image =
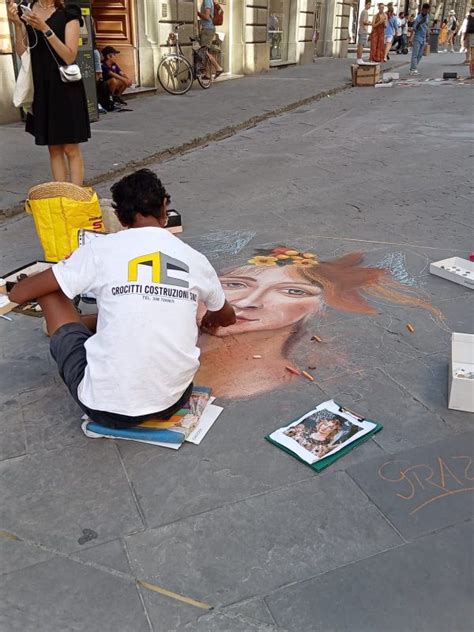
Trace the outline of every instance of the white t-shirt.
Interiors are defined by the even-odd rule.
[[[93,293],[97,297],[98,315],[97,333],[86,341],[87,366],[78,390],[78,397],[88,408],[131,416],[145,415],[164,410],[176,403],[193,379],[199,366],[198,331],[196,320],[198,302],[203,302],[210,311],[218,311],[224,306],[225,296],[215,271],[205,257],[165,230],[158,227],[143,227],[99,237],[76,250],[70,257],[53,266],[53,272],[64,294],[70,298],[86,292]]]
[[[368,29],[369,27],[365,24],[370,21],[369,20],[369,12],[365,9],[363,9],[360,14],[359,21],[359,34],[366,34],[368,33]]]

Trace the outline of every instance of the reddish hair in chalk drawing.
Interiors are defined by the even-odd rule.
[[[292,268],[296,274],[308,281],[321,287],[324,293],[324,301],[327,306],[343,311],[370,315],[378,313],[377,309],[367,301],[367,296],[402,305],[411,306],[425,309],[429,311],[439,320],[444,320],[441,312],[427,301],[419,296],[417,290],[408,287],[393,279],[389,270],[381,268],[361,266],[364,256],[363,252],[354,252],[330,261],[318,261],[316,255],[308,253],[303,261],[298,260],[305,255],[285,246],[281,246],[268,251],[258,251],[258,255],[249,260],[250,265],[273,265],[271,260],[278,257],[278,252],[292,252]],[[274,265],[288,265],[288,259],[274,261]]]

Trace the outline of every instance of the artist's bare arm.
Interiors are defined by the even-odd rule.
[[[33,300],[60,290],[59,285],[51,269],[49,269],[26,278],[18,282],[9,293],[9,297],[11,301],[20,305],[28,301]]]
[[[207,311],[201,321],[201,329],[208,333],[214,333],[218,327],[227,327],[236,323],[236,318],[234,309],[226,300],[222,309],[216,312]]]

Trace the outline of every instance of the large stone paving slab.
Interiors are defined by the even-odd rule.
[[[375,440],[387,453],[396,453],[402,449],[424,444],[429,440],[433,441],[439,438],[450,436],[451,432],[448,426],[436,413],[432,411],[409,392],[391,379],[381,370],[371,370],[343,376],[322,382],[321,386],[326,392],[328,398],[332,398],[358,413],[383,425],[383,429],[375,436]]]
[[[54,554],[35,546],[23,542],[15,538],[14,535],[4,531],[0,531],[0,575],[6,574],[50,559]]]
[[[105,441],[90,441],[86,447],[47,451],[10,460],[0,463],[0,523],[3,528],[23,539],[43,544],[53,549],[72,551],[113,539],[143,527],[127,481],[122,469],[115,446]]]
[[[22,413],[20,404],[17,397],[12,395],[10,398],[0,398],[0,460],[19,456],[25,453],[26,449],[26,439]]]
[[[463,524],[423,538],[397,549],[383,553],[281,590],[265,599],[278,625],[291,632],[323,630],[329,632],[454,632],[471,632],[474,613],[472,598],[472,524]]]
[[[82,561],[86,563],[92,563],[107,567],[129,575],[131,571],[122,540],[118,539],[91,547],[85,550],[77,551],[74,554],[74,559]]]
[[[348,473],[387,517],[406,539],[412,539],[441,528],[472,518],[474,513],[474,433],[466,433],[393,455],[377,459],[348,468]]]
[[[359,488],[343,472],[336,472],[332,476],[318,477],[264,494],[258,495],[230,505],[162,527],[126,537],[125,541],[136,576],[174,591],[215,606],[231,603],[269,592],[284,584],[306,578],[399,545],[402,541]]]
[[[56,558],[49,561],[5,576],[0,579],[0,629],[11,632],[151,632],[134,582],[125,580],[74,562],[64,558]]]
[[[452,410],[447,407],[448,401],[448,379],[450,351],[448,353],[436,354],[422,357],[405,364],[391,364],[384,367],[384,372],[414,396],[439,417],[443,419],[451,429],[459,432],[468,430],[472,428],[472,413]]]
[[[149,526],[159,526],[190,515],[201,512],[294,482],[313,477],[314,472],[274,447],[264,440],[265,435],[314,407],[315,402],[324,401],[324,395],[317,386],[301,379],[292,389],[291,397],[287,391],[279,391],[268,397],[251,399],[233,403],[222,400],[224,410],[210,431],[199,446],[186,444],[178,451],[122,441],[119,446],[127,472],[137,494]],[[263,399],[265,407],[260,407]]]
[[[21,394],[19,398],[22,407],[27,445],[29,454],[40,450],[51,449],[69,445],[79,446],[91,444],[82,433],[81,426],[83,413],[71,396],[63,382],[41,387]]]

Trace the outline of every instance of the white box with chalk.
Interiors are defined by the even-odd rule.
[[[452,332],[452,352],[449,372],[448,397],[448,408],[468,412],[474,412],[474,335],[470,334]]]
[[[471,289],[474,289],[474,262],[458,257],[452,257],[447,259],[442,260],[430,263],[430,273],[462,285]]]

